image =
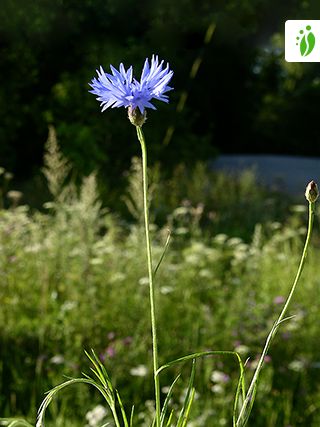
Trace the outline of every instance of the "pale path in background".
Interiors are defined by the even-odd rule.
[[[223,170],[227,172],[236,173],[240,172],[246,169],[252,169],[255,171],[258,181],[274,189],[281,190],[290,194],[303,197],[303,190],[310,180],[320,181],[320,158],[316,158],[295,156],[265,155],[222,155],[212,162],[213,169]]]

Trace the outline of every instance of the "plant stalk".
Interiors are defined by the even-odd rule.
[[[143,190],[144,214],[147,257],[148,270],[150,303],[151,325],[152,331],[153,353],[153,365],[155,389],[156,411],[156,426],[160,427],[160,383],[159,376],[156,374],[158,370],[158,357],[157,334],[156,322],[155,303],[155,299],[153,277],[152,255],[151,248],[149,230],[149,216],[148,193],[147,161],[147,153],[144,135],[140,126],[136,126],[137,135],[141,146],[142,156]]]
[[[315,202],[309,202],[309,213],[308,228],[304,247],[295,279],[285,304],[277,320],[274,324],[268,336],[253,377],[247,392],[246,397],[243,403],[237,420],[236,427],[244,427],[246,424],[251,411],[256,387],[260,372],[263,366],[265,357],[280,325],[284,321],[287,310],[292,298],[301,275],[305,262],[313,226],[315,209]]]

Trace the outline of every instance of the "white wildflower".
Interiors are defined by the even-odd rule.
[[[50,360],[51,363],[53,364],[60,365],[58,364],[63,364],[65,360],[63,356],[58,354],[58,355],[53,356]]]
[[[167,286],[162,286],[160,289],[161,294],[165,295],[170,293],[173,292],[173,287]]]
[[[215,384],[211,387],[211,391],[216,394],[220,394],[224,393],[224,389],[222,385],[220,384]]]
[[[223,372],[221,371],[216,370],[212,372],[211,377],[211,381],[217,383],[225,383],[229,381],[229,376]]]
[[[147,367],[146,366],[141,364],[135,367],[130,370],[130,374],[133,376],[141,377],[145,377],[147,375],[148,371]]]
[[[289,369],[296,372],[302,372],[304,368],[304,363],[300,360],[295,360],[291,362],[290,363],[288,366]]]
[[[144,277],[140,278],[138,282],[140,284],[138,285],[145,286],[149,285],[149,281],[148,277]]]
[[[246,355],[248,354],[250,350],[248,346],[241,344],[237,346],[236,345],[235,352],[236,352],[240,354],[241,355]]]
[[[95,427],[99,425],[102,420],[106,417],[107,413],[107,411],[105,407],[101,405],[98,405],[86,414],[86,419],[88,422],[88,426],[93,427]]]

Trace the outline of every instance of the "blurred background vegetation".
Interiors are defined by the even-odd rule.
[[[318,109],[320,86],[318,64],[291,64],[284,62],[284,22],[288,19],[316,19],[320,12],[319,1],[232,0],[138,0],[36,0],[2,0],[0,10],[0,112],[0,185],[0,416],[24,415],[32,422],[44,392],[63,380],[62,374],[76,376],[87,369],[83,349],[93,347],[105,362],[126,404],[136,403],[136,425],[150,426],[152,386],[150,352],[148,301],[142,230],[139,149],[134,129],[127,120],[125,110],[110,110],[101,115],[98,103],[87,90],[98,66],[133,64],[138,71],[146,57],[156,53],[170,63],[175,73],[169,104],[150,112],[145,128],[150,156],[151,208],[154,255],[159,257],[169,228],[174,237],[158,279],[159,331],[161,363],[195,350],[216,349],[236,349],[251,360],[247,368],[250,376],[266,334],[288,291],[301,251],[307,215],[305,208],[258,185],[249,170],[236,179],[208,169],[206,161],[219,153],[277,153],[319,156]],[[318,301],[319,289],[319,233],[315,233],[307,267],[291,312],[298,315],[281,329],[281,338],[273,345],[261,383],[252,423],[256,427],[319,427],[320,421]],[[233,361],[208,359],[199,364],[196,402],[192,415],[192,427],[231,425],[231,407],[237,370]],[[83,417],[100,402],[98,396],[84,388],[75,389],[52,405],[51,426],[84,426]],[[172,404],[176,408],[186,385],[187,369]],[[177,372],[166,373],[162,383],[166,387]],[[87,427],[100,423],[87,419]],[[51,135],[44,151],[49,126]]]
[[[139,152],[133,129],[126,121],[124,110],[101,113],[93,96],[88,93],[88,82],[93,78],[96,68],[102,65],[107,69],[111,63],[117,67],[121,61],[139,71],[145,58],[155,53],[169,62],[175,73],[172,83],[175,89],[170,95],[169,106],[159,105],[158,112],[149,112],[149,119],[145,130],[149,141],[150,161],[160,161],[168,171],[179,162],[191,163],[219,153],[275,153],[320,155],[317,117],[320,82],[317,64],[285,63],[284,58],[284,22],[288,19],[306,19],[319,16],[320,8],[318,1],[234,0],[183,0],[176,2],[168,0],[34,0],[2,0],[0,11],[0,70],[3,83],[0,88],[0,157],[2,165],[13,172],[21,184],[38,175],[49,124],[55,125],[62,150],[81,175],[98,169],[105,185],[113,185],[123,171],[129,169],[131,157]]]
[[[104,208],[98,191],[95,172],[84,178],[79,186],[67,180],[71,167],[59,151],[53,129],[46,148],[44,173],[52,198],[39,212],[21,203],[21,193],[6,190],[6,171],[0,170],[2,202],[8,208],[0,210],[0,325],[0,416],[23,416],[33,423],[44,392],[63,381],[64,376],[77,377],[90,370],[83,350],[94,348],[110,373],[114,386],[120,390],[126,409],[135,404],[134,426],[147,427],[151,426],[153,401],[148,284],[145,258],[140,161],[134,157],[127,177],[128,185],[121,198],[132,220],[126,221],[117,212]],[[157,276],[156,294],[159,336],[160,364],[195,351],[210,349],[237,350],[247,362],[246,377],[251,378],[266,336],[287,295],[296,270],[306,231],[307,205],[293,205],[281,195],[273,194],[257,185],[252,172],[245,172],[236,179],[209,170],[205,164],[199,163],[193,168],[177,167],[171,178],[166,178],[157,165],[150,170],[153,258],[158,261],[170,228],[173,240]],[[319,232],[315,232],[302,279],[290,311],[296,317],[283,325],[267,357],[251,422],[256,427],[319,427],[320,409],[318,321],[319,313]],[[189,427],[231,426],[232,406],[238,375],[238,366],[234,359],[217,357],[204,359],[197,364],[196,395]],[[94,390],[76,385],[54,401],[48,414],[48,427],[101,427],[102,423],[113,425],[110,412],[100,406],[103,402]],[[178,413],[188,380],[190,365],[165,371],[161,378],[163,400],[173,379],[182,370],[182,377],[177,386],[170,407]]]

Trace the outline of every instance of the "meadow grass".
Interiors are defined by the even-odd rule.
[[[125,407],[135,404],[135,425],[150,426],[154,415],[152,376],[148,278],[146,273],[142,209],[141,168],[134,160],[124,200],[133,219],[129,222],[102,206],[97,189],[95,173],[85,178],[79,189],[68,179],[70,167],[61,155],[52,133],[47,148],[45,172],[53,199],[39,212],[4,198],[7,208],[0,211],[1,330],[0,337],[0,414],[4,416],[21,415],[33,423],[44,392],[63,381],[63,375],[77,378],[88,364],[82,349],[94,349],[111,374],[114,386],[119,389]],[[153,255],[156,263],[161,257],[169,228],[172,235],[170,247],[165,256],[165,268],[159,268],[156,288],[158,327],[159,364],[199,350],[236,350],[247,362],[247,370],[253,372],[266,337],[278,315],[288,293],[299,262],[306,230],[307,209],[305,205],[292,206],[257,185],[251,172],[246,172],[238,180],[210,172],[201,164],[191,171],[181,165],[170,178],[162,178],[157,166],[151,172],[151,231]],[[283,325],[267,357],[250,425],[257,427],[319,426],[319,374],[317,317],[319,288],[318,265],[319,250],[315,242],[290,310],[295,317]],[[188,426],[231,426],[234,394],[239,372],[236,361],[230,357],[208,357],[197,361],[197,371],[194,382],[195,393]],[[85,386],[72,387],[60,398],[52,400],[47,426],[93,426],[112,421],[108,411],[101,420],[91,412],[102,402],[97,393]],[[174,366],[161,374],[161,397],[163,401],[173,378],[182,373],[169,407],[178,410],[186,391],[190,374],[190,364]]]

